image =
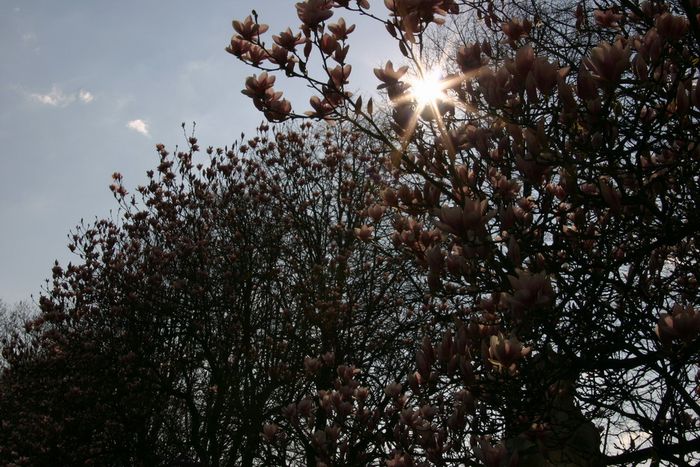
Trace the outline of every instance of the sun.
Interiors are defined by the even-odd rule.
[[[416,102],[419,108],[422,109],[427,106],[432,106],[437,102],[445,99],[444,91],[446,86],[440,75],[438,69],[422,72],[422,76],[416,76],[408,79],[410,86],[410,95]]]
[[[445,148],[452,159],[456,153],[449,136],[447,125],[444,116],[460,104],[449,96],[448,91],[458,85],[463,79],[463,75],[449,75],[445,77],[441,71],[441,67],[429,69],[417,62],[418,69],[416,74],[406,76],[405,81],[409,86],[407,92],[402,96],[394,101],[395,104],[408,103],[412,106],[413,115],[405,124],[401,138],[401,147],[392,153],[392,164],[397,167],[400,165],[402,156],[409,144],[411,136],[422,122],[435,126],[445,144]]]

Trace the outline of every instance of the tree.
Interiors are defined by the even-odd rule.
[[[24,301],[17,302],[13,306],[9,306],[6,302],[0,299],[0,346],[4,347],[13,345],[13,343],[26,337],[23,327],[24,323],[30,319],[35,312],[33,308],[28,302]],[[0,354],[0,367],[5,366],[5,361]]]
[[[415,341],[431,315],[412,311],[427,304],[418,275],[387,242],[392,222],[375,202],[384,170],[369,156],[372,148],[367,139],[340,126],[326,129],[305,125],[271,130],[263,125],[256,136],[229,149],[208,148],[202,156],[196,138],[190,136],[187,150],[170,153],[160,144],[158,169],[148,172],[148,183],[129,195],[118,172],[111,187],[119,206],[116,217],[78,226],[71,238],[70,249],[78,254],[79,264],[54,265],[52,286],[40,298],[40,316],[28,323],[30,340],[27,346],[18,341],[3,350],[9,366],[0,375],[0,460],[22,465],[281,465],[316,457],[307,439],[283,436],[277,427],[286,423],[281,409],[308,416],[309,395],[331,390],[339,364],[360,379],[353,368],[363,368],[362,380],[376,392],[410,370],[403,340]],[[275,441],[282,449],[260,444],[263,438]],[[315,423],[322,430],[326,420]]]
[[[364,428],[381,444],[388,465],[440,464],[445,465],[627,465],[634,463],[689,465],[700,451],[698,372],[700,362],[697,222],[700,98],[700,3],[694,0],[665,1],[533,2],[446,0],[385,0],[383,7],[366,1],[309,0],[295,4],[300,31],[286,30],[265,43],[266,26],[255,15],[233,23],[235,33],[226,51],[263,72],[247,79],[244,92],[270,121],[314,117],[346,123],[363,132],[387,155],[397,175],[395,187],[384,192],[384,203],[397,214],[395,242],[426,266],[433,294],[449,304],[445,319],[436,321],[444,336],[440,343],[415,341],[417,371],[390,389],[395,402],[385,408],[383,422]],[[410,67],[387,64],[374,72],[391,107],[380,113],[372,102],[350,92],[352,24],[334,17],[339,12],[383,23]],[[274,71],[305,81],[314,92],[308,113],[296,112],[275,88]],[[436,44],[446,53],[430,99],[416,92],[435,71],[427,68]],[[430,31],[451,20],[460,34],[441,42],[431,41]]]

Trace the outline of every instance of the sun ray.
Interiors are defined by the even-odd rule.
[[[448,91],[455,88],[461,83],[477,76],[480,70],[476,70],[466,73],[458,73],[444,77],[440,70],[444,69],[442,62],[430,70],[423,63],[417,62],[417,72],[405,79],[409,86],[408,91],[402,96],[394,100],[394,104],[410,103],[414,106],[412,115],[400,138],[400,146],[399,153],[404,153],[410,144],[410,140],[417,127],[426,108],[433,114],[430,119],[435,122],[439,135],[452,163],[456,160],[456,149],[453,144],[443,115],[444,109],[441,109],[441,104],[448,104],[465,112],[474,112],[470,105],[449,95]]]
[[[418,63],[418,75],[409,79],[408,81],[410,88],[409,94],[416,103],[415,115],[417,120],[427,106],[430,109],[437,124],[441,138],[451,160],[454,161],[456,153],[444,121],[442,117],[442,113],[439,108],[440,102],[451,103],[453,100],[446,94],[446,90],[456,84],[455,79],[459,79],[461,82],[461,77],[446,79],[441,76],[440,67],[435,68],[431,70],[426,69],[422,64]]]

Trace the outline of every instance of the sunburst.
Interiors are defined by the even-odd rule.
[[[429,70],[407,79],[410,89],[410,95],[415,101],[418,107],[417,111],[420,113],[426,106],[432,106],[441,101],[445,101],[447,97],[445,91],[447,83],[442,78],[438,70]]]
[[[465,76],[459,75],[443,79],[440,66],[430,70],[418,62],[418,69],[416,74],[407,77],[406,81],[410,87],[405,96],[396,102],[409,100],[415,103],[414,113],[401,140],[400,154],[406,151],[411,136],[415,130],[419,120],[426,109],[430,109],[440,134],[446,146],[447,151],[451,158],[455,158],[455,151],[452,146],[440,108],[440,103],[448,103],[460,106],[454,99],[447,94],[447,90],[463,80]]]

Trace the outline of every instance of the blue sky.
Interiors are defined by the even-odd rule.
[[[100,0],[0,0],[0,188],[0,299],[11,302],[37,297],[55,259],[63,264],[78,259],[66,250],[68,232],[81,220],[108,216],[115,203],[108,189],[112,172],[119,171],[125,176],[127,188],[132,188],[145,180],[144,172],[156,164],[154,145],[161,142],[170,147],[184,142],[180,123],[197,121],[197,134],[203,146],[223,146],[237,139],[243,131],[249,133],[263,118],[253,108],[248,99],[240,93],[245,78],[253,72],[224,51],[232,33],[231,20],[244,18],[254,7],[273,33],[298,24],[292,0],[241,0],[194,2],[182,0],[126,0],[119,2]],[[376,84],[370,70],[388,57],[394,47],[376,26],[359,24],[350,52],[355,86],[369,90]],[[277,82],[297,108],[309,100],[302,84],[291,85],[282,79]]]

